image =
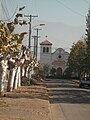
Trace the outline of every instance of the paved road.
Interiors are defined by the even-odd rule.
[[[50,108],[52,118],[50,119],[55,120],[90,120],[90,89],[88,88],[79,88],[77,83],[72,82],[70,81],[58,79],[54,80],[55,79],[51,80],[47,80],[46,84],[48,89],[49,96]]]

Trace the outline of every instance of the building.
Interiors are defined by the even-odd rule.
[[[43,65],[48,65],[50,69],[50,70],[55,69],[56,70],[56,74],[60,76],[62,76],[65,71],[67,67],[67,63],[69,55],[69,53],[67,52],[62,48],[55,49],[57,50],[52,53],[52,43],[47,40],[46,40],[40,43],[40,63]]]

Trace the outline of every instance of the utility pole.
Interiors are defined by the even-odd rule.
[[[34,39],[34,56],[36,59],[36,53],[37,41],[37,36],[32,36]]]
[[[33,29],[37,31],[37,35],[36,46],[36,58],[37,60],[38,48],[38,37],[39,39],[38,32],[39,30],[43,30],[42,29],[36,28],[37,29]]]
[[[29,41],[28,46],[31,50],[31,27],[32,17],[38,17],[38,16],[26,15],[24,15],[24,17],[28,17],[29,19]]]

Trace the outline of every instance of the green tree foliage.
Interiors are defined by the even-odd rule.
[[[86,20],[87,24],[86,22],[87,28],[86,30],[87,34],[86,32],[87,39],[86,43],[87,41],[87,47],[86,52],[87,50],[86,59],[86,63],[87,73],[89,73],[90,75],[90,9],[89,7],[88,14]]]
[[[83,41],[79,40],[81,41],[78,41],[75,45],[74,43],[71,49],[70,55],[68,61],[69,69],[68,70],[72,72],[77,73],[80,75],[81,73],[85,71],[85,66],[86,52],[86,44],[85,40]]]
[[[69,70],[72,74],[72,72],[77,73],[80,75],[84,74],[87,73],[85,74],[90,74],[90,10],[89,8],[86,20],[86,27],[87,25],[86,34],[86,39],[83,41],[79,41],[75,44],[73,44],[70,54],[68,61],[68,66],[69,64],[68,72]]]

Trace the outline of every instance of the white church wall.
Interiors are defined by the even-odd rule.
[[[51,46],[49,45],[42,45],[40,49],[40,62],[43,64],[50,64],[51,60]],[[45,47],[46,49],[48,46],[49,50],[48,52],[43,52],[43,48]]]
[[[55,68],[56,69],[61,68],[62,69],[62,73],[64,73],[65,69],[67,68],[67,64],[69,53],[67,52],[62,48],[55,49],[57,50],[52,53],[52,45],[48,44],[50,45],[46,44],[48,45],[41,45],[40,48],[40,61],[44,66],[45,64],[49,65],[50,68]],[[49,48],[49,52],[48,53],[46,52],[47,53],[43,52],[43,49],[44,47],[48,48],[47,47]]]

